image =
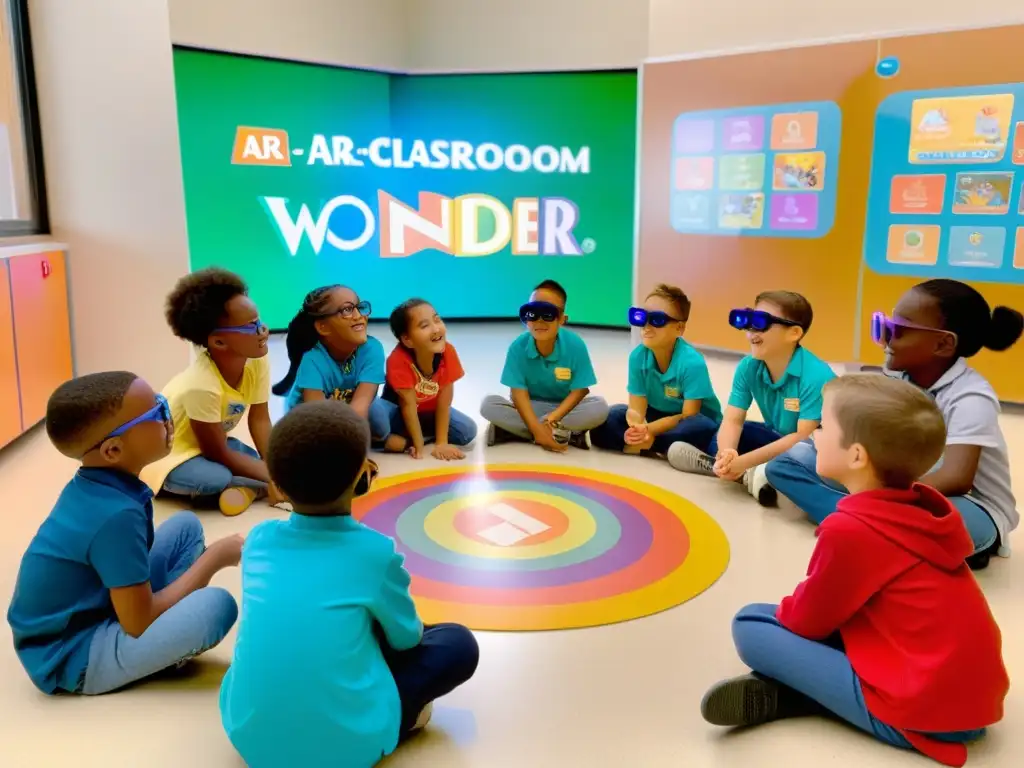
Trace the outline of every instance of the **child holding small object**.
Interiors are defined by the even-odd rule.
[[[426,441],[437,440],[430,454],[440,460],[458,460],[466,457],[459,447],[469,445],[476,437],[477,427],[473,419],[452,407],[454,383],[465,375],[456,350],[446,339],[446,326],[431,304],[421,299],[410,299],[397,307],[390,316],[390,327],[399,343],[388,357],[386,368],[387,383],[384,400],[391,411],[390,419],[392,435],[399,435],[407,441],[410,454],[415,458],[424,458]]]
[[[554,280],[544,280],[532,293],[529,302],[520,308],[520,319],[528,329],[510,345],[501,378],[502,384],[510,388],[511,400],[495,395],[486,397],[481,407],[481,414],[489,423],[487,442],[489,446],[516,439],[532,440],[549,452],[565,452],[568,445],[585,449],[589,447],[587,433],[605,422],[609,408],[603,398],[588,394],[597,381],[585,342],[579,335],[563,327],[569,318],[565,313],[567,298],[566,290]]]
[[[738,364],[733,381],[733,387],[722,425],[706,452],[685,442],[674,443],[668,454],[669,463],[678,470],[711,476],[730,481],[741,481],[758,502],[767,506],[775,503],[777,496],[765,473],[765,464],[810,436],[821,422],[821,387],[836,375],[829,366],[801,345],[811,325],[813,314],[810,304],[803,296],[789,291],[773,291],[760,294],[751,308],[730,311],[729,322],[732,327],[746,332],[752,352]],[[747,411],[756,400],[764,423],[747,421]]]
[[[193,512],[180,512],[154,529],[152,492],[139,478],[141,468],[167,455],[172,443],[172,416],[168,402],[141,379],[129,372],[107,372],[78,377],[59,386],[48,400],[46,416],[46,433],[59,452],[82,463],[32,540],[22,560],[8,614],[16,653],[33,683],[44,693],[104,694],[180,665],[220,643],[235,623],[238,611],[234,598],[224,589],[207,586],[217,571],[239,564],[243,538],[235,534],[205,547],[202,524]]]
[[[276,424],[271,438],[269,462],[272,477],[289,496],[295,511],[289,519],[264,522],[250,532],[242,559],[242,617],[232,664],[221,686],[220,711],[228,737],[250,768],[351,766],[361,768],[376,764],[429,720],[433,701],[467,681],[475,673],[479,651],[471,631],[456,624],[423,626],[410,595],[410,577],[392,539],[357,522],[350,513],[361,480],[372,468],[367,459],[370,435],[366,420],[346,404],[328,400],[297,405]]]
[[[917,482],[941,456],[946,443],[946,423],[931,396],[909,383],[877,374],[854,374],[826,383],[821,428],[816,437],[818,474],[850,490],[820,526],[805,580],[779,605],[750,605],[738,612],[732,627],[738,655],[754,673],[717,684],[706,694],[700,708],[706,721],[719,726],[752,726],[783,718],[830,712],[884,742],[903,749],[914,749],[948,766],[963,766],[967,757],[965,744],[983,736],[987,727],[1001,720],[1009,682],[1001,655],[1001,635],[980,587],[964,562],[974,547],[954,505],[937,490]]]
[[[1017,343],[1024,329],[1024,316],[1007,306],[991,309],[984,297],[972,287],[958,281],[942,279],[920,283],[901,297],[891,318],[880,312],[874,315],[871,328],[874,340],[885,348],[887,370],[929,392],[941,410],[947,426],[946,446],[941,462],[921,480],[948,497],[960,513],[975,545],[967,564],[976,569],[985,568],[993,555],[1009,557],[1009,533],[1016,528],[1020,519],[1012,489],[1007,445],[999,424],[1000,403],[990,384],[966,362],[983,348],[1002,352]],[[772,484],[819,524],[834,510],[847,491],[817,475],[814,443],[802,443],[770,463],[766,471]]]
[[[165,386],[163,393],[170,405],[174,426],[174,443],[169,456],[146,467],[141,476],[154,492],[190,498],[197,506],[216,505],[224,515],[233,516],[243,513],[257,498],[266,496],[273,506],[286,500],[270,483],[264,459],[271,427],[268,403],[270,392],[269,332],[240,277],[223,269],[209,268],[182,277],[167,298],[167,320],[175,335],[194,344],[199,352],[194,362]],[[248,427],[255,449],[228,434],[237,427],[248,409]]]
[[[629,323],[642,329],[642,343],[630,354],[628,386],[629,404],[612,406],[606,423],[591,433],[594,445],[609,450],[619,450],[629,453],[651,452],[665,456],[674,442],[683,441],[705,451],[722,420],[721,406],[714,392],[704,357],[682,338],[690,312],[690,302],[684,292],[675,286],[658,285],[646,299],[643,306],[629,309]]]
[[[319,287],[307,294],[300,310],[289,324],[286,344],[290,367],[284,378],[273,387],[274,394],[286,397],[286,411],[301,403],[327,399],[344,401],[369,422],[375,445],[389,452],[402,452],[406,446],[405,438],[391,434],[389,409],[378,397],[380,386],[385,383],[385,358],[383,346],[376,338],[368,335],[368,321],[372,310],[370,302],[363,300],[350,288],[340,285]]]

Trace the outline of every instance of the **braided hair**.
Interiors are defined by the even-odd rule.
[[[284,396],[290,391],[293,385],[300,365],[305,354],[314,348],[319,341],[320,335],[316,327],[316,320],[328,316],[326,310],[333,292],[345,286],[335,284],[314,289],[307,294],[300,310],[288,325],[286,347],[289,360],[289,369],[284,378],[273,386],[272,390],[275,395]]]

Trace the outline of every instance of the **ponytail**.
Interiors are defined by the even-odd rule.
[[[1024,315],[1014,309],[1003,306],[996,306],[992,312],[991,319],[984,343],[985,348],[995,351],[1005,351],[1015,344],[1024,332]]]
[[[286,347],[289,360],[289,369],[284,378],[272,387],[273,394],[279,396],[287,395],[293,386],[301,363],[306,353],[313,349],[319,341],[319,333],[316,327],[317,319],[324,316],[324,308],[334,290],[343,286],[331,285],[318,288],[306,294],[302,307],[289,324],[287,332]]]
[[[971,358],[984,348],[994,351],[1005,351],[1015,344],[1024,332],[1024,316],[1018,311],[1001,305],[992,309],[982,294],[974,288],[964,283],[949,279],[933,279],[915,286],[915,290],[926,293],[936,301],[944,320],[942,329],[955,334],[958,340],[956,353],[962,357]]]
[[[286,376],[272,387],[273,394],[279,396],[288,395],[295,381],[299,367],[306,353],[313,349],[319,340],[319,334],[315,326],[316,317],[308,312],[305,307],[289,322],[286,341],[287,354],[289,359],[289,368]]]

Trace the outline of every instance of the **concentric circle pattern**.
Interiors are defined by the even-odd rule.
[[[719,578],[728,564],[729,549],[725,534],[708,515],[688,501],[661,488],[620,476],[571,467],[519,465],[488,465],[414,473],[378,480],[372,492],[358,501],[353,515],[365,524],[394,538],[413,577],[412,592],[425,622],[456,621],[475,629],[526,631],[585,627],[626,621],[660,612],[700,594]]]

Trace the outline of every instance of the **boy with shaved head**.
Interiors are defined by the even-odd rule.
[[[238,605],[227,591],[207,586],[216,572],[239,563],[243,539],[235,535],[205,547],[202,525],[192,512],[180,512],[154,531],[152,493],[138,476],[143,467],[168,454],[172,433],[169,406],[145,381],[128,372],[108,372],[84,376],[62,384],[52,395],[47,405],[46,428],[52,443],[63,454],[82,463],[34,537],[22,561],[8,615],[17,655],[33,683],[44,693],[103,694],[182,663],[218,644],[236,622]]]

